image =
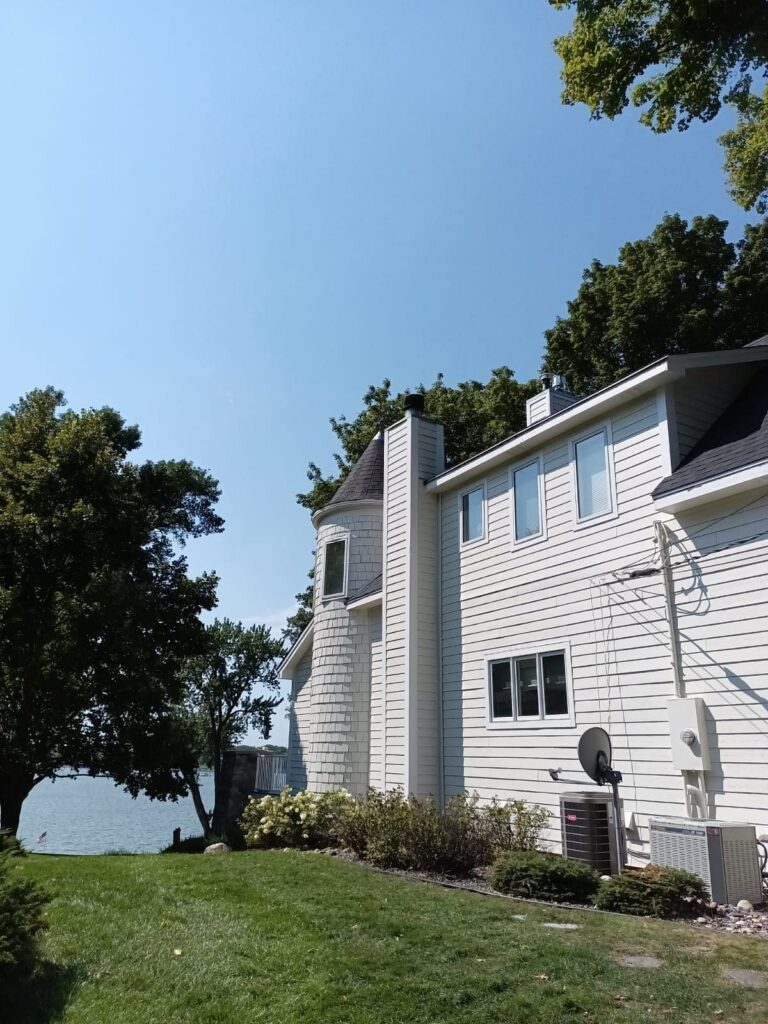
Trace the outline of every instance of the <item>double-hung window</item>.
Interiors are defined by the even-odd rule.
[[[346,557],[347,543],[345,539],[327,541],[324,551],[323,580],[323,598],[343,597],[346,592]]]
[[[485,488],[483,483],[461,494],[460,504],[461,534],[461,544],[467,544],[478,541],[483,540],[485,536]]]
[[[513,518],[514,541],[518,544],[544,535],[544,511],[542,505],[541,466],[538,458],[512,472]]]
[[[573,457],[575,468],[577,519],[582,521],[604,517],[613,513],[614,507],[609,460],[609,443],[606,429],[603,428],[574,442],[573,447]]]
[[[572,705],[568,681],[567,652],[564,648],[488,660],[489,720],[492,724],[518,723],[523,724],[550,721],[568,724],[572,723]]]

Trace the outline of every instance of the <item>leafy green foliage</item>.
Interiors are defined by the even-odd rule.
[[[283,652],[282,642],[273,636],[269,628],[263,625],[245,626],[227,619],[217,620],[205,627],[203,649],[185,662],[181,672],[184,684],[184,696],[176,714],[183,752],[180,766],[192,794],[198,816],[205,832],[222,832],[226,826],[220,784],[223,753],[235,745],[252,729],[269,737],[274,710],[282,701],[276,694],[279,687],[277,672],[278,660]],[[215,802],[210,821],[201,800],[198,773],[201,767],[213,769]]]
[[[335,827],[340,842],[364,858],[380,866],[463,875],[489,863],[500,850],[537,848],[549,812],[520,800],[480,805],[476,797],[462,795],[451,798],[441,812],[431,799],[406,798],[400,789],[383,793],[374,791],[340,807],[341,815]]]
[[[712,216],[694,218],[689,224],[677,214],[666,216],[647,238],[622,245],[616,264],[604,264],[595,260],[585,272],[577,296],[568,303],[568,314],[547,331],[544,369],[565,374],[570,388],[584,395],[607,385],[663,355],[738,347],[768,332],[768,221],[747,228],[743,238],[736,246],[725,239],[726,222]]]
[[[747,95],[738,105],[738,117],[736,126],[722,135],[719,140],[725,151],[725,167],[730,183],[730,191],[734,200],[745,209],[755,208],[762,215],[768,210],[768,87],[761,96]]]
[[[36,940],[40,932],[45,929],[46,923],[43,911],[48,901],[48,896],[37,884],[21,876],[12,860],[13,854],[11,850],[0,851],[0,975],[16,974],[28,970],[34,962],[37,950]]]
[[[344,789],[319,794],[305,791],[293,795],[288,786],[277,796],[269,795],[251,800],[243,813],[240,823],[248,847],[289,847],[301,849],[314,849],[336,844],[336,825],[345,805],[353,799]]]
[[[768,148],[765,135],[765,101],[751,92],[754,74],[768,69],[768,7],[763,0],[582,0],[548,0],[553,7],[576,11],[570,33],[555,39],[555,48],[562,61],[563,103],[586,103],[594,118],[616,118],[629,104],[641,109],[640,121],[657,133],[687,129],[693,120],[710,121],[719,113],[724,103],[733,105],[741,115],[737,131],[723,137],[734,198],[748,210],[766,196],[768,185]]]
[[[485,384],[475,380],[465,381],[454,387],[447,386],[441,374],[429,388],[420,386],[417,390],[425,396],[425,416],[444,424],[446,464],[454,465],[512,434],[525,425],[525,401],[541,388],[537,381],[522,383],[515,379],[513,371],[507,367],[500,367],[492,372],[490,380]],[[379,387],[371,386],[363,397],[363,409],[353,420],[347,420],[344,416],[330,420],[332,430],[342,447],[342,452],[335,455],[336,473],[325,476],[315,464],[310,464],[308,477],[312,485],[310,491],[296,496],[299,503],[314,513],[328,502],[377,432],[386,428],[403,416],[405,391],[392,395],[391,380],[385,379]]]
[[[642,869],[629,868],[602,885],[595,898],[596,905],[600,909],[642,916],[670,917],[691,912],[689,900],[702,900],[707,898],[706,887],[701,879],[689,872],[677,869],[649,865]]]
[[[497,858],[491,873],[491,884],[499,891],[510,895],[555,902],[586,903],[593,897],[601,884],[599,873],[589,865],[577,860],[567,859],[555,854],[529,851],[504,853]]]
[[[173,729],[171,706],[180,695],[179,666],[204,640],[199,613],[214,606],[217,579],[212,573],[190,578],[181,549],[187,539],[221,531],[224,523],[214,510],[220,493],[216,480],[187,461],[136,462],[141,433],[109,408],[67,411],[62,393],[51,388],[31,392],[0,418],[0,809],[3,826],[16,831],[21,805],[34,784],[69,767],[109,775],[135,794],[142,788],[152,797],[183,794],[185,785],[166,755]]]

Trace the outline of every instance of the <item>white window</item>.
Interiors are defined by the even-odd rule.
[[[461,539],[463,544],[469,543],[483,539],[485,535],[485,488],[482,484],[461,495]]]
[[[579,520],[591,519],[609,515],[613,510],[613,502],[609,463],[607,431],[602,429],[577,441],[573,444],[576,486],[577,516]]]
[[[514,471],[512,475],[514,539],[517,544],[543,535],[544,530],[541,487],[540,461],[537,459]]]
[[[514,724],[534,724],[544,722],[572,724],[572,702],[569,685],[567,663],[567,648],[488,659],[489,721],[492,725]]]
[[[327,598],[344,596],[346,589],[346,539],[326,542],[324,554],[323,585],[323,597]]]

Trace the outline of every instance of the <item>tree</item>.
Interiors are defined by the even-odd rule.
[[[543,369],[564,374],[572,390],[585,395],[666,354],[739,347],[768,331],[768,222],[747,227],[743,238],[735,245],[725,239],[726,222],[711,216],[694,218],[689,224],[678,215],[667,215],[648,238],[622,245],[616,264],[604,264],[596,260],[586,269],[576,297],[567,304],[568,314],[547,331]]]
[[[492,371],[490,380],[485,384],[475,380],[465,381],[454,387],[447,386],[441,373],[429,388],[421,386],[417,389],[425,398],[425,415],[442,423],[445,431],[445,451],[447,465],[455,465],[525,426],[525,402],[541,388],[537,380],[524,383],[517,381],[512,370],[504,366]],[[332,430],[341,444],[342,452],[334,455],[338,472],[325,476],[316,464],[311,463],[307,474],[312,486],[308,492],[297,495],[297,501],[313,513],[327,504],[350,470],[377,432],[386,428],[403,416],[405,391],[392,395],[391,380],[385,379],[380,386],[370,386],[363,398],[363,408],[351,421],[343,416],[330,420]]]
[[[174,730],[172,704],[180,698],[179,667],[204,639],[199,614],[215,605],[216,578],[212,573],[190,578],[181,549],[187,539],[221,531],[224,521],[213,511],[220,492],[216,480],[186,460],[138,463],[129,457],[140,447],[140,432],[109,408],[66,411],[63,393],[51,388],[30,392],[0,418],[0,827],[16,832],[23,802],[36,783],[75,771],[109,775],[135,795],[141,789],[160,799],[184,793],[184,783],[164,755]]]
[[[180,761],[180,769],[191,794],[205,835],[223,833],[227,794],[222,791],[221,780],[223,755],[252,729],[258,730],[265,738],[269,737],[274,709],[281,703],[281,698],[255,690],[277,691],[279,686],[277,675],[277,661],[283,652],[282,642],[273,637],[268,627],[259,624],[248,628],[224,618],[205,627],[205,646],[201,652],[188,660],[182,669],[185,691],[179,714],[180,731],[187,740],[188,755]],[[201,767],[212,768],[214,779],[214,807],[211,815],[206,811],[200,794],[199,771]]]
[[[555,48],[562,60],[563,103],[586,103],[594,118],[615,118],[630,104],[641,109],[640,121],[658,133],[687,129],[693,120],[711,121],[727,103],[736,109],[738,126],[721,137],[732,195],[746,210],[756,206],[761,214],[768,200],[768,91],[752,92],[755,72],[765,76],[768,66],[768,5],[762,0],[548,0],[557,9],[573,8],[576,12],[570,33],[555,39]]]

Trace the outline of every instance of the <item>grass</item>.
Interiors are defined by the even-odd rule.
[[[718,935],[681,925],[606,915],[560,911],[433,887],[320,855],[270,851],[218,856],[151,855],[71,858],[33,855],[18,867],[53,893],[42,974],[24,989],[0,993],[2,1024],[257,1024],[491,1024],[633,1023],[642,1021],[764,1023],[768,1015],[768,992],[740,987],[721,977],[720,965],[768,970],[768,945],[764,940]],[[657,970],[623,967],[614,959],[621,954],[652,954],[664,962]],[[579,931],[553,931],[541,926],[546,921],[573,922]]]

